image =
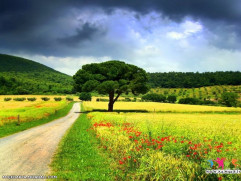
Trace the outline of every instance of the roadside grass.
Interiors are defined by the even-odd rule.
[[[33,127],[47,123],[54,120],[62,117],[68,114],[68,113],[71,109],[74,103],[75,102],[72,102],[70,103],[61,109],[59,109],[56,113],[52,114],[51,114],[47,117],[40,119],[28,122],[23,122],[18,125],[16,122],[7,124],[2,126],[0,126],[0,138],[3,137],[19,132]]]
[[[91,126],[90,119],[89,121],[86,114],[82,113],[78,119],[68,131],[60,143],[57,152],[54,157],[53,161],[51,165],[52,169],[51,175],[57,176],[58,180],[114,180],[114,172],[110,169],[111,161],[109,157],[108,159],[107,153],[102,152],[98,147],[99,145],[97,140],[95,136],[91,131],[87,131]]]

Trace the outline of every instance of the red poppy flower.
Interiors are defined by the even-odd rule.
[[[123,163],[120,159],[119,162],[120,165],[124,164],[124,161]]]

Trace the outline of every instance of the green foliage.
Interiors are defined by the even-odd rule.
[[[66,100],[68,101],[72,101],[75,100],[71,97],[66,97]]]
[[[150,81],[149,79],[149,84],[154,88],[158,87],[167,88],[184,88],[201,87],[205,86],[222,85],[241,85],[241,72],[237,71],[237,72],[228,71],[226,72],[207,72],[201,73],[185,72],[187,73],[181,72],[157,73],[149,73]]]
[[[47,117],[36,120],[35,120],[28,122],[24,122],[22,123],[18,126],[16,126],[16,123],[7,124],[2,126],[0,126],[0,138],[6,136],[16,133],[21,131],[26,130],[33,127],[44,124],[48,122],[52,121],[67,115],[73,106],[73,103],[69,103],[64,107],[53,114],[51,114]]]
[[[173,95],[169,95],[167,98],[167,102],[171,103],[175,103],[177,100],[177,96]]]
[[[57,101],[61,101],[63,99],[60,97],[54,97],[54,100]]]
[[[25,101],[27,99],[25,98],[15,98],[12,100],[17,101]]]
[[[73,92],[72,87],[73,82],[72,77],[54,70],[48,67],[33,61],[13,56],[0,54],[0,60],[1,64],[0,71],[0,95],[10,95],[41,94],[57,94],[59,93],[64,94],[68,94]]]
[[[197,105],[201,104],[201,101],[199,99],[193,98],[183,98],[179,100],[179,104],[186,104]]]
[[[165,102],[166,101],[166,97],[163,95],[162,94],[150,93],[151,94],[147,94],[142,97],[142,100],[145,101],[160,102]]]
[[[32,101],[32,102],[36,101],[36,98],[34,97],[32,98],[27,98],[28,101]]]
[[[7,97],[9,98],[4,98],[4,101],[11,101],[13,99],[11,98]]]
[[[79,99],[83,101],[91,101],[91,93],[85,92],[81,92],[79,96]]]
[[[148,89],[147,82],[148,81],[146,71],[136,66],[128,64],[120,61],[113,60],[101,63],[94,63],[85,65],[73,76],[74,80],[74,87],[76,91],[81,92],[89,92],[96,91],[100,94],[109,94],[109,111],[113,111],[113,105],[118,98],[122,93],[127,93],[131,92],[135,95],[147,93]]]
[[[45,97],[40,98],[44,101],[49,101],[51,99],[47,97]]]
[[[53,159],[51,166],[53,171],[50,175],[56,175],[59,180],[111,180],[109,181],[115,180],[114,175],[116,171],[111,170],[110,165],[112,164],[109,158],[107,153],[97,148],[99,146],[98,142],[94,133],[88,130],[91,126],[91,122],[87,118],[86,114],[81,114],[80,116],[65,136],[63,140],[61,141],[60,146],[57,151]]]
[[[124,101],[127,102],[131,102],[131,99],[129,98],[125,98]]]
[[[217,105],[217,103],[213,101],[209,100],[208,100],[201,101],[201,104],[206,105]]]
[[[97,98],[96,101],[99,102],[108,102],[110,100],[102,98]]]
[[[233,92],[224,92],[221,97],[220,102],[220,103],[225,105],[229,107],[236,107],[238,104],[238,98],[239,98],[238,94],[237,94]]]

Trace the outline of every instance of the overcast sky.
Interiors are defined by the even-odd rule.
[[[150,72],[159,72],[180,71],[184,72],[197,71],[201,72],[208,71],[241,71],[241,0],[88,0],[41,0],[37,1],[31,0],[0,0],[0,53],[4,53],[21,56],[44,64],[67,74],[72,75],[84,64],[109,60],[121,60],[141,67]]]

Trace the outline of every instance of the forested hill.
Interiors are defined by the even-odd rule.
[[[39,63],[26,59],[14,56],[0,54],[0,94],[64,94],[72,92],[72,87],[73,81],[71,76],[61,73],[53,69]]]
[[[171,88],[186,88],[199,87],[217,85],[241,85],[241,72],[237,71],[238,72],[226,71],[228,72],[224,72],[218,71],[220,72],[207,72],[201,73],[185,72],[187,73],[179,72],[159,73],[148,73],[150,78],[149,82],[151,87],[154,88],[158,87]]]

